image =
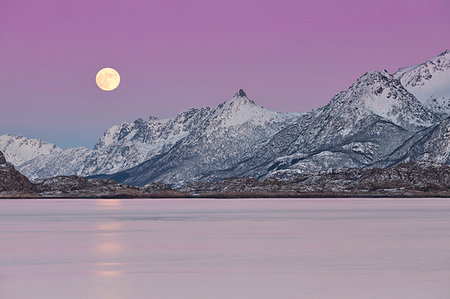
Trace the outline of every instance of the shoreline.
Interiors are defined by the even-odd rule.
[[[440,194],[433,193],[429,194],[422,193],[412,194],[392,194],[388,193],[372,194],[355,193],[351,194],[339,193],[307,193],[301,194],[283,193],[235,193],[229,194],[215,193],[198,195],[186,194],[173,195],[165,194],[158,194],[152,195],[148,194],[141,196],[134,196],[127,194],[120,194],[108,196],[99,196],[85,195],[73,196],[69,195],[53,196],[44,196],[36,194],[8,195],[0,195],[0,200],[5,199],[200,199],[256,199],[358,199],[417,199],[439,199],[450,198],[450,193]]]

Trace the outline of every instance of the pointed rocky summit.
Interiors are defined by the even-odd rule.
[[[247,97],[246,94],[243,89],[239,89],[239,90],[235,95],[235,96],[246,97]]]

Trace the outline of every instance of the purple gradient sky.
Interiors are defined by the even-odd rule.
[[[279,111],[306,111],[327,103],[335,93],[346,88],[366,71],[384,69],[394,71],[400,67],[423,62],[450,47],[450,1],[446,0],[364,0],[264,1],[246,0],[210,1],[198,0],[184,1],[162,0],[142,1],[82,0],[72,1],[50,0],[2,0],[0,11],[0,134],[10,133],[46,139],[62,146],[83,145],[92,146],[105,129],[114,124],[152,115],[163,117],[173,116],[189,107],[214,106],[229,98],[241,87],[259,104]],[[121,73],[121,85],[114,92],[103,92],[95,86],[95,73],[104,66],[115,67]]]

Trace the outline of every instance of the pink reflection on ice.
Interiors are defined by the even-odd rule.
[[[108,222],[106,223],[102,223],[97,226],[98,229],[104,231],[115,231],[119,230],[122,226],[119,222]]]
[[[110,207],[115,206],[119,206],[121,205],[121,201],[118,199],[100,199],[95,201],[99,206],[106,206]]]
[[[95,272],[96,275],[104,277],[116,277],[122,275],[123,273],[119,271],[115,270],[100,270]]]

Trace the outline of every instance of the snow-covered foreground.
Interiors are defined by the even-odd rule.
[[[303,200],[278,199],[272,200],[0,200],[0,293],[2,298],[344,298],[448,298],[450,291],[450,232],[449,228],[450,200],[442,199],[397,200],[389,199],[355,200],[331,199]]]

